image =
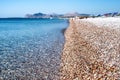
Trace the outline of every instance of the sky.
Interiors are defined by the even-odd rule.
[[[120,0],[0,0],[0,17],[23,17],[27,14],[32,14],[40,12],[45,13],[56,13],[60,14],[76,12],[80,13],[93,14],[101,14],[111,12],[120,12]]]

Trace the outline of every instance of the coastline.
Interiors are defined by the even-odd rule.
[[[120,31],[116,29],[112,29],[104,26],[98,27],[99,26],[95,24],[88,21],[87,22],[81,19],[70,19],[70,24],[65,33],[65,42],[63,52],[61,58],[61,67],[60,71],[61,73],[60,80],[104,80],[102,79],[112,80],[119,79],[120,77],[120,56],[119,52],[120,52],[119,46],[120,48],[120,41],[119,34],[120,36]],[[120,27],[119,28],[120,30]]]

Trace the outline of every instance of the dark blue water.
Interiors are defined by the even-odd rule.
[[[64,41],[64,37],[62,31],[62,30],[68,26],[67,20],[59,19],[0,19],[0,80],[2,79],[5,80],[28,80],[48,80],[59,79],[60,58],[60,55],[63,47]]]

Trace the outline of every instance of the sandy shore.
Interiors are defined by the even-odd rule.
[[[106,18],[108,19],[70,19],[70,24],[68,28],[65,33],[65,43],[63,51],[61,58],[62,62],[61,63],[61,75],[60,79],[63,80],[115,80],[120,79],[120,23],[120,19],[112,19]],[[112,21],[113,20],[115,21]]]

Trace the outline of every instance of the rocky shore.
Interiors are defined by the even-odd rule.
[[[60,70],[61,74],[60,79],[63,80],[119,80],[120,78],[120,23],[118,23],[120,20],[120,19],[115,20],[117,21],[112,21],[110,19],[95,19],[93,21],[89,19],[70,19],[70,24],[68,28],[65,33],[65,42],[63,52],[61,58],[61,68]],[[102,23],[105,23],[101,25],[99,25]],[[111,24],[108,25],[108,22],[109,23]],[[118,26],[117,27],[117,28],[114,27]],[[97,23],[94,22],[96,21]],[[101,20],[101,22],[99,21]],[[109,20],[111,21],[107,21]],[[99,24],[97,24],[98,22]],[[114,23],[111,23],[112,22]],[[107,27],[106,25],[107,24]],[[117,25],[114,25],[115,24]],[[112,28],[113,27],[115,28]]]

